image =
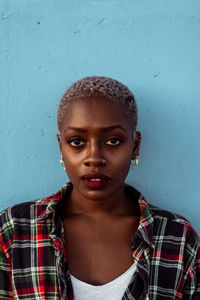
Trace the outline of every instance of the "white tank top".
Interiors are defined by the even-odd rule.
[[[133,264],[127,271],[115,279],[107,283],[107,284],[96,286],[86,283],[76,278],[72,275],[71,276],[70,274],[72,283],[74,294],[74,300],[121,300],[125,292],[126,288],[127,288],[132,277],[135,272],[136,268],[136,264]]]

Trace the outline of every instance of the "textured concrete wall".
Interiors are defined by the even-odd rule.
[[[56,138],[56,109],[60,96],[69,84],[86,75],[104,75],[113,77],[128,85],[136,95],[139,111],[139,128],[142,132],[143,136],[140,164],[134,172],[130,172],[127,181],[139,188],[151,203],[181,214],[189,219],[200,234],[200,171],[199,155],[200,151],[200,124],[199,120],[200,104],[200,88],[199,81],[200,59],[200,0],[158,0],[87,0],[83,1],[51,0],[0,0],[0,99],[1,103],[0,116],[1,143],[0,152],[0,185],[1,191],[0,210],[19,202],[27,201],[56,192],[67,179],[59,163],[59,153]]]

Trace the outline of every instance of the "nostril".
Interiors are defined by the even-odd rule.
[[[100,160],[88,160],[84,162],[84,165],[88,167],[92,166],[96,166],[94,167],[99,166],[104,166],[106,162],[106,160],[102,159],[98,159]]]

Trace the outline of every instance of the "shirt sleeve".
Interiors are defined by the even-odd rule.
[[[190,265],[186,274],[186,276],[183,293],[183,298],[184,300],[188,300],[190,299],[195,300],[200,299],[200,239],[196,233],[196,243],[188,243],[188,248],[187,252],[189,253],[188,256],[190,256]]]
[[[13,296],[11,278],[11,261],[12,239],[12,223],[9,217],[9,216],[8,210],[10,209],[6,210],[0,214],[0,299],[8,300],[14,299]]]

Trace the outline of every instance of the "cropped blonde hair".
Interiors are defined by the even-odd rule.
[[[57,126],[60,133],[65,115],[67,108],[71,101],[74,101],[83,97],[87,97],[92,99],[92,96],[99,96],[107,99],[117,104],[120,104],[127,115],[128,119],[131,124],[134,132],[136,130],[138,119],[137,107],[135,99],[133,93],[124,85],[118,81],[114,79],[108,77],[98,76],[94,76],[90,77],[86,77],[79,80],[72,84],[64,93],[62,97],[58,106],[57,117]]]

